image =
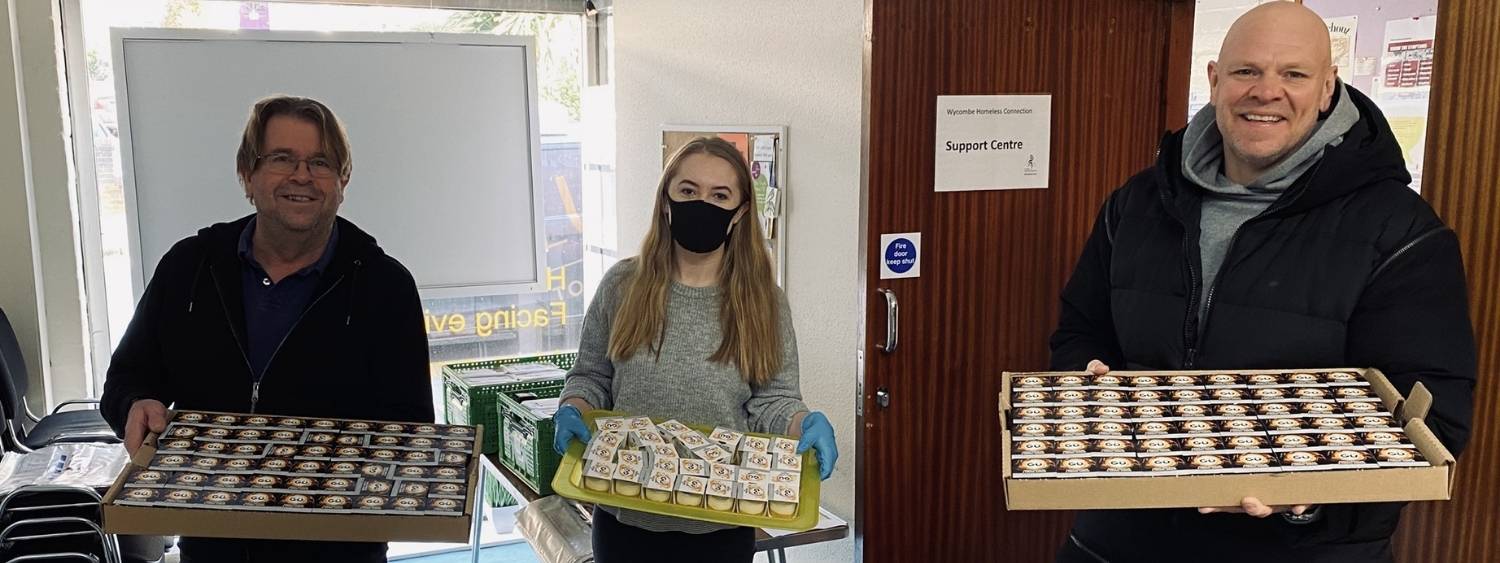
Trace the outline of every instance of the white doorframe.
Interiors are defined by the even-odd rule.
[[[83,38],[83,25],[79,0],[60,0],[63,49],[68,105],[71,116],[76,197],[79,240],[82,263],[83,301],[88,347],[92,352],[89,359],[90,367],[86,374],[86,384],[93,396],[102,395],[104,378],[109,362],[112,340],[109,318],[106,281],[103,269],[102,238],[93,128],[90,85],[87,76],[87,58]]]

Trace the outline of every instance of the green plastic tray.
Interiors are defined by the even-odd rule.
[[[551,477],[557,470],[561,457],[553,448],[554,424],[551,418],[536,417],[514,397],[521,393],[532,393],[541,398],[556,398],[561,394],[563,386],[560,381],[554,384],[520,391],[502,391],[497,396],[497,420],[495,425],[500,427],[502,445],[499,449],[499,461],[534,491],[543,496],[552,494]]]
[[[552,480],[552,488],[556,494],[574,500],[656,514],[712,522],[729,525],[802,531],[814,528],[819,521],[820,475],[814,451],[810,449],[803,454],[800,502],[793,517],[759,516],[720,512],[703,507],[689,507],[651,501],[645,499],[589,490],[582,486],[582,457],[585,445],[574,439]],[[627,415],[605,410],[594,410],[584,414],[585,421],[592,430],[595,418]],[[707,434],[713,429],[696,425],[687,425]],[[769,434],[746,433],[753,436],[775,437]]]
[[[496,454],[502,447],[502,435],[494,422],[496,418],[497,397],[500,392],[529,390],[556,384],[558,379],[471,386],[461,378],[464,372],[480,369],[490,369],[503,365],[539,362],[550,363],[564,370],[571,369],[577,357],[577,353],[556,353],[543,355],[519,356],[489,360],[446,364],[442,369],[444,385],[444,415],[447,423],[468,425],[481,424],[485,425],[483,446],[485,454]]]

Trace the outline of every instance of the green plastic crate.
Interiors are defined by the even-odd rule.
[[[571,369],[577,357],[577,353],[556,353],[544,355],[522,356],[481,361],[453,363],[443,366],[444,404],[445,421],[449,424],[484,424],[483,454],[496,454],[503,445],[500,432],[493,423],[496,419],[496,397],[501,392],[533,389],[557,384],[557,380],[542,380],[526,382],[470,386],[461,377],[464,372],[513,364],[543,362],[552,364],[563,370]]]
[[[541,495],[552,495],[551,481],[561,461],[561,456],[553,450],[554,422],[549,418],[539,418],[522,405],[518,396],[524,393],[534,394],[538,398],[557,398],[563,389],[561,382],[551,386],[535,388],[521,391],[505,391],[498,394],[497,419],[491,423],[498,427],[504,443],[499,452],[500,462],[532,489]]]

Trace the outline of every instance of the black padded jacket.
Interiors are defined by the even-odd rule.
[[[1348,367],[1378,367],[1405,394],[1419,381],[1434,394],[1435,403],[1427,419],[1434,433],[1457,456],[1470,436],[1476,356],[1459,245],[1455,235],[1412,188],[1399,148],[1384,117],[1370,100],[1352,88],[1347,90],[1361,117],[1340,145],[1331,148],[1268,209],[1245,223],[1233,236],[1214,286],[1203,287],[1198,244],[1202,190],[1181,174],[1182,131],[1165,137],[1155,166],[1133,177],[1107,199],[1062,296],[1059,326],[1051,338],[1052,370],[1080,370],[1095,357],[1118,369],[1258,369]],[[1276,516],[1261,520],[1238,514],[1199,515],[1194,509],[1080,512],[1073,531],[1078,540],[1108,561],[1255,561],[1294,556],[1300,561],[1377,561],[1389,558],[1389,538],[1397,525],[1402,503],[1325,505],[1314,523],[1291,524]],[[1199,300],[1209,301],[1202,319],[1197,313]]]

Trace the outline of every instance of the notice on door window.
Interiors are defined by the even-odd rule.
[[[1351,15],[1333,18],[1323,18],[1329,30],[1332,53],[1332,61],[1337,68],[1339,75],[1347,78],[1355,76],[1355,55],[1356,35],[1358,27],[1358,16]]]
[[[1429,101],[1434,63],[1436,23],[1436,15],[1417,18],[1402,18],[1386,22],[1384,46],[1381,63],[1381,75],[1374,85],[1376,103],[1384,114],[1401,148],[1412,180],[1410,187],[1420,193],[1422,181]]]
[[[936,105],[935,192],[956,191],[1048,188],[1050,155],[1051,95],[966,95],[962,96],[938,96]]]

